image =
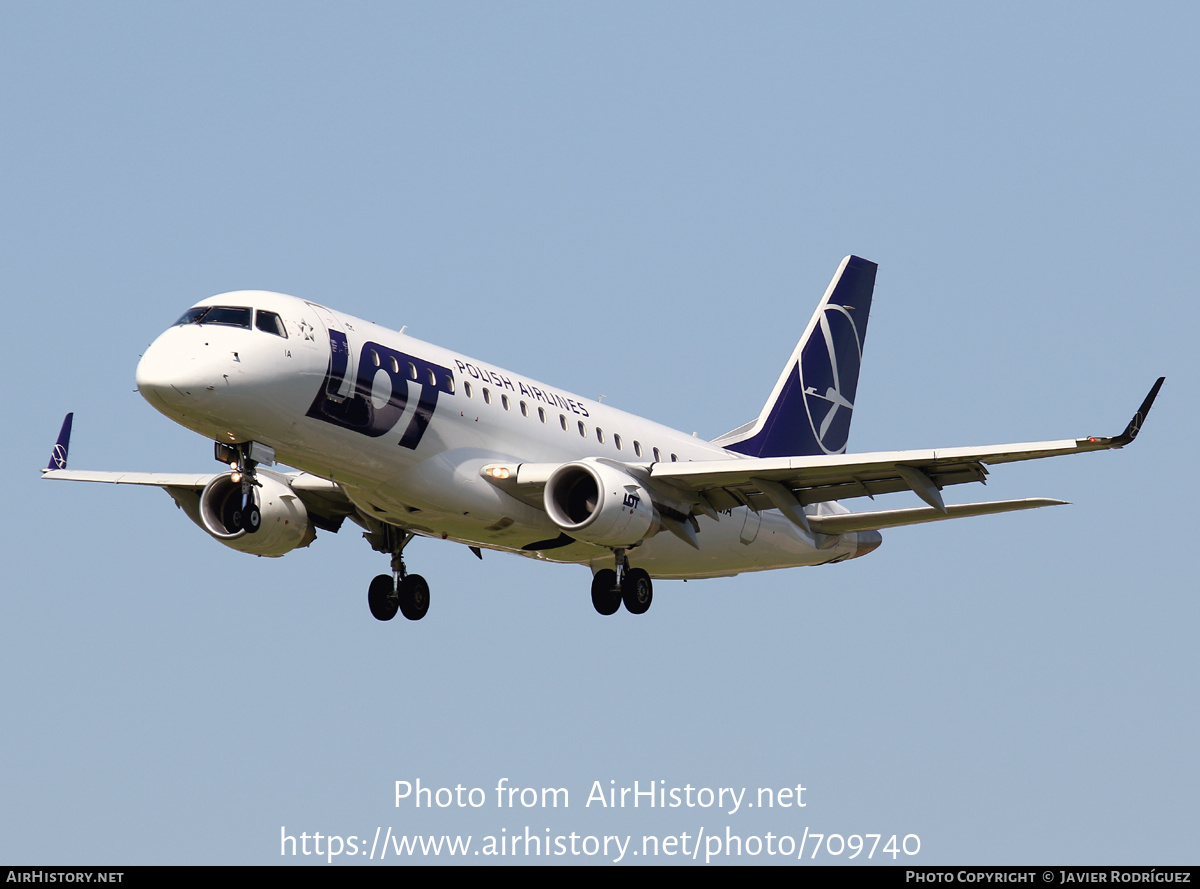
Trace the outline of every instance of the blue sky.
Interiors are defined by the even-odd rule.
[[[1196,481],[1186,466],[1197,437],[1194,254],[1197,232],[1195,9],[1187,4],[601,4],[5,4],[0,9],[0,258],[10,335],[3,355],[9,501],[3,520],[0,860],[21,863],[294,863],[279,855],[280,831],[364,836],[374,833],[551,834],[816,833],[919,835],[918,863],[1159,863],[1194,857],[1197,822]],[[659,586],[649,614],[600,619],[587,600],[588,572],[419,540],[407,554],[434,592],[423,622],[378,624],[366,612],[366,583],[387,566],[349,527],[281,560],[248,558],[210,540],[157,491],[39,481],[63,413],[75,410],[74,468],[212,471],[211,445],[160,416],[133,391],[133,370],[143,348],[195,300],[230,289],[261,288],[297,294],[709,438],[754,417],[840,258],[851,252],[881,264],[850,450],[983,444],[1119,432],[1157,375],[1168,380],[1142,437],[1128,450],[996,469],[986,490],[953,490],[951,501],[1049,495],[1074,506],[891,531],[871,556],[845,565]],[[583,804],[594,781],[675,786],[807,787],[804,810],[603,810]],[[427,785],[568,787],[567,810],[395,808],[395,780]]]

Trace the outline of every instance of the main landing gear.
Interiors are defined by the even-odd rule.
[[[397,535],[392,542],[392,564],[393,574],[380,574],[371,581],[368,593],[368,603],[371,613],[378,621],[390,621],[398,611],[409,620],[419,620],[426,615],[430,602],[429,586],[422,576],[414,574],[407,574],[402,555],[403,549],[415,536],[410,532],[402,532],[387,526],[388,535]]]
[[[597,612],[603,615],[615,614],[623,602],[627,611],[633,614],[643,614],[650,608],[653,596],[652,582],[648,572],[640,568],[629,568],[624,550],[615,550],[616,569],[602,569],[594,574],[591,590],[592,602]]]
[[[384,621],[391,620],[398,611],[408,620],[420,620],[428,611],[430,596],[428,584],[421,575],[408,575],[396,579],[392,575],[382,574],[375,577],[370,584],[368,595],[368,602],[371,613],[377,620]]]

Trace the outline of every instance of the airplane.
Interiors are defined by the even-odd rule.
[[[431,602],[428,583],[406,569],[404,550],[417,536],[464,543],[480,559],[484,548],[590,567],[592,605],[599,614],[645,613],[653,600],[653,580],[723,577],[746,572],[839,562],[864,556],[881,545],[881,529],[1062,504],[1066,501],[1040,498],[948,505],[941,494],[945,486],[984,481],[994,464],[1124,447],[1135,439],[1165,379],[1159,377],[1122,434],[994,446],[850,454],[846,452],[877,268],[874,263],[852,255],[843,259],[757,418],[709,442],[492,365],[292,296],[252,289],[221,294],[196,303],[150,345],[136,368],[137,389],[157,411],[213,441],[219,473],[95,472],[66,469],[73,414],[67,415],[43,478],[162,487],[194,522],[220,543],[244,553],[275,558],[312,543],[318,531],[337,532],[346,519],[361,527],[372,549],[391,557],[391,570],[368,584],[368,610],[379,620],[424,618]],[[911,491],[925,506],[851,512],[840,501]]]

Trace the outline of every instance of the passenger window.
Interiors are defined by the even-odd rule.
[[[447,374],[444,378],[446,388],[449,394],[455,394],[455,388],[454,379],[452,375]]]
[[[372,349],[370,352],[370,356],[372,364],[376,367],[380,367],[380,358],[376,350]]]
[[[567,420],[564,414],[560,414],[560,423],[563,430],[566,431],[568,428]]]
[[[653,454],[655,462],[661,462],[661,457],[659,449],[655,446],[653,449]]]
[[[543,408],[539,407],[538,410],[539,420],[544,424],[546,421],[546,416],[545,412]]]
[[[287,339],[287,334],[285,326],[279,315],[273,312],[259,310],[256,314],[256,325],[257,329]]]
[[[391,356],[390,361],[391,371],[395,374],[399,374],[399,366],[396,356]]]
[[[635,456],[640,458],[642,455],[642,447],[639,441],[635,440],[633,444]]]
[[[436,386],[436,376],[435,372],[432,368],[428,368],[426,377],[428,384],[431,385]]]
[[[583,421],[578,421],[578,430],[581,437],[586,437],[587,434],[585,425]]]
[[[486,405],[491,403],[490,392],[489,387],[484,387],[482,390],[483,399]]]
[[[673,453],[670,456],[671,463],[672,462],[677,462],[678,460],[677,455]]]
[[[508,411],[510,408],[510,404],[508,396],[506,394],[502,394],[501,401],[504,410]]]
[[[596,432],[598,441],[602,444],[604,443],[604,435],[602,429],[599,427],[597,427]]]
[[[614,444],[617,450],[622,450],[622,442],[620,434],[614,434],[613,438]]]
[[[464,381],[464,391],[467,397],[470,398],[472,397],[472,389],[471,385],[469,381]]]
[[[414,363],[410,362],[408,364],[408,374],[410,379],[414,381],[418,380],[418,373]]]
[[[520,403],[520,410],[523,417],[528,417],[528,408],[526,402],[522,401]]]

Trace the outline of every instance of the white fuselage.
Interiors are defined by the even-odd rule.
[[[365,516],[422,534],[550,560],[611,567],[612,551],[585,543],[530,549],[530,543],[555,540],[562,532],[543,509],[515,497],[480,475],[487,464],[562,463],[594,456],[643,467],[659,461],[739,460],[742,456],[689,435],[359,319],[292,297],[260,291],[242,291],[209,298],[198,305],[242,306],[278,314],[287,333],[208,323],[180,324],[165,331],[146,352],[136,372],[139,389],[154,407],[184,426],[222,443],[256,441],[274,448],[278,461],[337,483]],[[661,578],[698,578],[835,561],[854,556],[857,546],[854,533],[815,545],[814,539],[774,509],[755,512],[743,507],[721,513],[718,521],[699,516],[698,550],[673,534],[658,533],[628,551],[629,563]],[[808,508],[812,512],[845,512],[836,503]]]

